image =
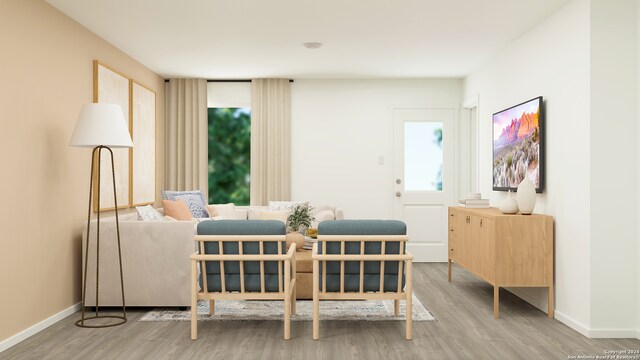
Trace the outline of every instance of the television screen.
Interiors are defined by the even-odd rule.
[[[543,103],[542,97],[538,97],[493,114],[493,190],[502,191],[515,190],[526,175],[535,186],[538,193],[542,192],[544,176],[544,127],[542,107]]]

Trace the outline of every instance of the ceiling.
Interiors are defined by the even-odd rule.
[[[463,77],[479,67],[498,52],[565,5],[571,0],[224,0],[48,0],[46,1],[163,77],[196,77],[214,79],[239,79],[263,77],[308,78],[395,78]],[[324,43],[320,49],[307,49],[301,44],[312,41]]]

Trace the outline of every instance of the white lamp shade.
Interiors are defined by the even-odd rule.
[[[69,146],[80,147],[87,147],[106,146],[116,148],[134,147],[131,138],[122,109],[118,104],[91,103],[89,104],[84,104],[79,115]]]

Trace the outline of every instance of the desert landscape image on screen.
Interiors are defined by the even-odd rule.
[[[537,98],[520,105],[500,112],[493,115],[493,187],[503,189],[516,188],[527,174],[536,188],[540,188],[540,112],[541,98]]]

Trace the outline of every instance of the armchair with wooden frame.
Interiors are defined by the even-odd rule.
[[[321,222],[318,229],[318,240],[312,250],[313,272],[313,340],[319,339],[319,300],[394,300],[394,315],[399,316],[399,301],[403,298],[406,302],[406,340],[412,340],[412,255],[405,250],[408,239],[406,232],[406,226],[403,222],[394,220],[338,220]]]
[[[284,339],[290,339],[290,316],[296,313],[296,288],[295,243],[287,251],[285,240],[286,230],[283,222],[272,220],[220,220],[218,221],[204,221],[199,224],[194,239],[197,243],[199,251],[191,256],[191,340],[197,340],[197,303],[200,299],[209,301],[209,317],[215,314],[215,300],[284,300]]]

